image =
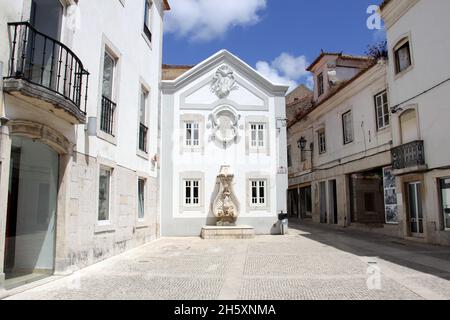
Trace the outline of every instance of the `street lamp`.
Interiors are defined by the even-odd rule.
[[[298,147],[301,151],[301,160],[302,162],[306,161],[305,152],[311,152],[311,160],[312,162],[313,150],[313,143],[310,144],[310,149],[308,150],[304,148],[306,148],[307,140],[302,136],[298,141]]]
[[[298,146],[301,151],[305,151],[306,143],[307,142],[305,138],[305,137],[302,136],[300,139],[299,141],[298,139]]]
[[[312,152],[313,146],[312,142],[310,145],[310,150],[306,150],[306,148],[305,150],[307,141],[303,136],[298,140],[297,144],[298,142],[298,147],[301,151],[305,151]]]

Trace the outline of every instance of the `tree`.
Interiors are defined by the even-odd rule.
[[[383,39],[383,41],[373,44],[369,45],[366,52],[366,55],[376,60],[383,59],[387,59],[388,57],[387,41]]]

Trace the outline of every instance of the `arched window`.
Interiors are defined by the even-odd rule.
[[[415,141],[419,140],[419,137],[417,125],[417,117],[416,110],[414,109],[408,109],[400,115],[401,134],[402,140],[402,144],[404,144]]]
[[[394,54],[395,62],[396,74],[398,74],[408,69],[412,64],[411,53],[410,42],[408,37],[406,37],[399,41],[395,47],[394,48]]]

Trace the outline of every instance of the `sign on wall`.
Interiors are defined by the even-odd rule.
[[[392,173],[392,167],[383,168],[383,174],[384,194],[385,210],[386,224],[398,224],[398,205],[396,189],[395,177]]]

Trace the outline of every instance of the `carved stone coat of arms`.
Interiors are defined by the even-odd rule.
[[[217,95],[221,99],[227,98],[232,90],[238,89],[234,75],[233,70],[226,65],[222,65],[216,72],[213,78],[213,81],[211,87],[211,91]]]

